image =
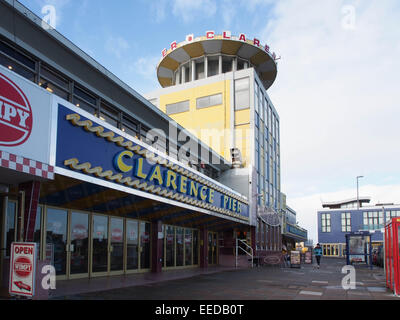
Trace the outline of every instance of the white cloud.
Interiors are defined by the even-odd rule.
[[[217,10],[217,5],[215,0],[198,0],[194,1],[190,0],[173,0],[172,9],[173,14],[177,17],[182,18],[185,23],[192,21],[196,17],[200,17],[205,18],[209,17],[214,16]]]
[[[105,44],[105,48],[107,52],[113,54],[117,59],[121,59],[122,55],[130,48],[130,46],[127,40],[120,36],[108,36],[106,41]]]
[[[400,69],[399,50],[400,29],[395,26],[400,16],[395,0],[360,2],[353,2],[355,10],[355,30],[343,28],[342,1],[321,1],[290,0],[279,2],[273,9],[273,17],[261,32],[263,42],[270,44],[272,49],[283,57],[279,62],[277,81],[268,92],[280,115],[281,131],[281,143],[282,191],[287,193],[288,198],[307,194],[307,189],[326,190],[360,174],[383,179],[387,176],[395,177],[400,182],[400,170],[397,162],[400,157],[400,149],[396,147],[400,138],[400,133],[398,129],[400,90],[398,90],[398,73]]]
[[[160,0],[156,1],[152,1],[151,4],[151,10],[153,14],[154,18],[154,20],[158,23],[159,23],[165,20],[168,1],[166,0]]]

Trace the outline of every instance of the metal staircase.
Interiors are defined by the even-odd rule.
[[[235,264],[236,269],[238,266],[238,259],[239,249],[243,252],[248,256],[250,256],[251,260],[251,267],[255,266],[253,262],[254,256],[253,248],[249,245],[246,242],[246,241],[236,238],[236,245]],[[243,246],[238,245],[240,244],[244,245]],[[244,246],[244,249],[243,247]]]

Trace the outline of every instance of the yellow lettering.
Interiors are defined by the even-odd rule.
[[[163,181],[161,173],[160,167],[159,165],[155,165],[150,176],[149,180],[150,182],[154,179],[156,179],[157,180],[159,185],[162,185],[163,183]]]
[[[165,180],[165,185],[167,188],[171,186],[175,190],[177,189],[176,180],[176,173],[170,170],[168,170],[166,174],[167,176]]]
[[[208,202],[212,204],[213,202],[214,204],[214,191],[213,189],[209,189],[208,200]]]
[[[133,166],[126,165],[123,161],[123,157],[126,156],[130,158],[134,157],[133,156],[133,152],[129,151],[122,151],[116,155],[114,159],[114,166],[122,172],[127,172],[131,170],[132,170]]]
[[[180,175],[179,178],[179,192],[184,193],[188,192],[187,191],[187,177]]]
[[[190,181],[189,195],[195,197],[199,196],[198,195],[198,186],[199,186],[196,182],[192,181]]]
[[[136,165],[135,176],[137,176],[139,178],[146,179],[147,175],[142,172],[143,168],[143,158],[139,158],[137,161]]]
[[[200,191],[200,199],[204,201],[205,199],[206,201],[207,195],[206,190],[207,192],[207,187],[203,186],[201,186]]]

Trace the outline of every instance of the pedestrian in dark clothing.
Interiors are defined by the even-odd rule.
[[[320,262],[322,254],[322,249],[319,243],[317,243],[316,247],[314,249],[314,253],[317,263],[317,268],[320,268]]]

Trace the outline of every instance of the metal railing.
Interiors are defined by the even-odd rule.
[[[247,244],[244,240],[239,240],[241,239],[236,238],[236,248],[235,265],[236,269],[238,265],[238,257],[239,249],[240,249],[247,255],[251,257],[251,265],[253,268],[253,259],[254,257],[253,248]],[[243,248],[244,247],[239,246],[239,242],[243,244],[246,248],[250,249],[250,252]]]

